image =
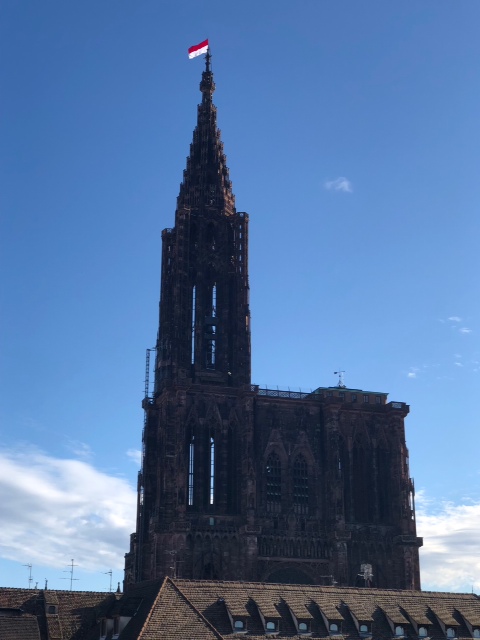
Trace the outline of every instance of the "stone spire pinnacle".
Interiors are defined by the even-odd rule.
[[[194,131],[190,151],[177,202],[177,210],[185,209],[190,211],[193,215],[207,211],[217,211],[229,216],[235,212],[235,201],[219,130],[217,126],[217,111],[213,101],[213,94],[215,90],[215,85],[211,68],[211,54],[207,50],[206,59],[206,67],[202,74],[200,85],[200,90],[202,94],[202,101],[198,108],[197,126]]]

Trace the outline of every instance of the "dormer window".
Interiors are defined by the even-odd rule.
[[[451,627],[448,627],[446,631],[446,634],[447,638],[455,638],[456,636],[455,629]]]
[[[57,613],[57,609],[55,605],[49,605],[47,611],[48,614],[55,614]]]
[[[428,636],[428,630],[426,627],[422,626],[418,628],[418,634],[419,638],[424,638]]]
[[[298,633],[308,635],[306,634],[310,635],[310,622],[304,620],[303,622],[299,622],[298,625]]]
[[[369,628],[367,624],[360,624],[359,627],[359,631],[361,634],[365,634],[369,633]]]
[[[243,620],[239,619],[235,619],[233,623],[233,630],[238,633],[245,632],[246,630],[245,622]]]
[[[473,637],[476,638],[480,638],[480,628],[477,628],[473,629]]]
[[[398,636],[403,636],[404,634],[404,630],[403,626],[399,625],[398,624],[395,628],[395,635]]]
[[[277,625],[275,621],[273,621],[269,620],[271,621],[266,621],[265,626],[266,632],[268,633],[272,633],[277,631]]]
[[[332,633],[338,633],[339,631],[339,625],[336,623],[330,623],[329,627],[329,631]]]

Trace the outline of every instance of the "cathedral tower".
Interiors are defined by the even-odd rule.
[[[170,383],[179,383],[188,379],[193,383],[237,386],[250,383],[250,330],[249,326],[247,249],[248,243],[248,215],[236,212],[234,197],[216,119],[216,108],[212,101],[215,86],[210,68],[210,58],[208,54],[200,86],[202,101],[198,108],[198,120],[178,197],[174,229],[165,229],[162,235],[163,245],[160,314],[160,326],[157,343],[156,392],[160,392]]]
[[[250,383],[250,326],[248,264],[248,214],[237,212],[212,98],[215,87],[208,52],[200,86],[202,99],[178,199],[174,228],[163,231],[160,321],[156,349],[154,393],[144,399],[143,463],[138,482],[137,525],[125,563],[125,585],[167,575],[189,578],[322,584],[363,585],[412,589],[420,587],[418,551],[422,539],[416,537],[413,483],[409,477],[404,422],[409,407],[402,402],[388,402],[386,393],[326,386],[309,393],[260,389]]]

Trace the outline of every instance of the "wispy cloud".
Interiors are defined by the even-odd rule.
[[[134,489],[122,478],[108,475],[87,462],[82,460],[54,458],[38,450],[15,452],[2,450],[0,454],[0,503],[2,507],[2,526],[0,530],[0,553],[2,557],[21,562],[27,557],[34,563],[56,567],[63,567],[67,558],[73,557],[85,570],[96,570],[105,566],[120,569],[123,563],[123,555],[127,549],[129,536],[134,528],[136,498]]]
[[[444,323],[448,323],[453,330],[463,334],[467,334],[472,333],[473,330],[469,328],[464,326],[460,327],[458,325],[464,321],[460,316],[456,316],[451,316],[445,319],[439,318],[439,322]]]
[[[126,453],[126,454],[131,460],[133,462],[138,466],[140,466],[141,462],[141,458],[142,454],[140,450],[134,449],[129,449]]]
[[[91,460],[93,457],[93,453],[91,447],[86,443],[76,440],[68,439],[66,447],[75,457],[86,460]]]
[[[329,190],[340,191],[351,193],[353,190],[351,182],[345,177],[339,177],[335,179],[327,181],[324,184],[325,189]]]
[[[454,363],[457,367],[462,367],[464,366],[460,361],[459,363],[458,361]]]
[[[437,505],[427,499],[420,491],[417,497],[417,530],[419,535],[424,537],[424,546],[420,551],[421,565],[422,588],[429,590],[470,591],[473,585],[476,590],[480,590],[480,537],[477,533],[480,529],[480,503],[476,503],[456,505],[448,502]]]
[[[410,367],[410,368],[406,375],[407,375],[408,378],[412,379],[417,378],[417,375],[420,370],[418,367]]]

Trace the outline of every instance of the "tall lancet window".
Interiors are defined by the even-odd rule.
[[[190,440],[189,447],[188,470],[188,505],[191,506],[193,505],[194,483],[194,436],[192,435]]]
[[[215,442],[214,437],[212,434],[210,437],[210,447],[209,451],[210,455],[210,471],[209,494],[209,504],[212,505],[214,504],[215,482]]]
[[[215,339],[214,334],[214,329],[213,325],[209,325],[207,328],[206,358],[206,364],[208,369],[215,369],[216,349]]]
[[[295,513],[304,514],[308,513],[309,494],[308,477],[308,467],[305,458],[300,454],[295,460],[293,470],[293,487],[294,509]]]
[[[212,317],[216,317],[217,294],[216,286],[215,282],[211,289],[211,315]]]
[[[196,311],[196,286],[193,286],[192,293],[192,302],[191,331],[191,364],[194,364],[195,360],[195,333]]]
[[[216,284],[214,283],[208,290],[208,303],[207,310],[206,327],[205,326],[206,334],[206,365],[208,369],[215,369],[216,359],[216,301],[217,297]]]
[[[267,510],[273,512],[280,512],[281,508],[281,463],[278,455],[273,451],[268,458],[266,464],[266,496]]]

